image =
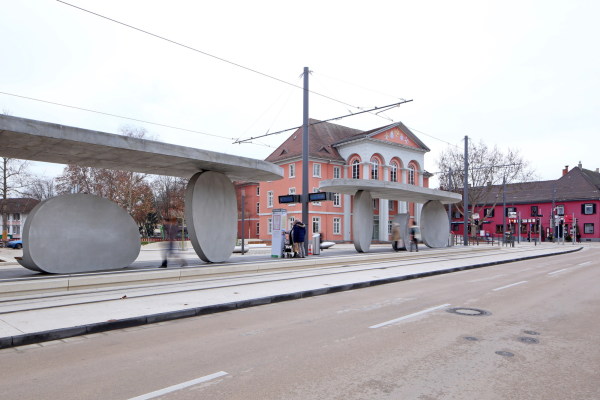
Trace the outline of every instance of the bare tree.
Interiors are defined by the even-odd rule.
[[[153,181],[152,187],[153,185],[155,200],[155,207],[159,215],[163,218],[182,218],[184,214],[185,191],[187,183],[185,179],[179,177],[163,176],[157,176]]]
[[[29,169],[29,162],[13,158],[1,157],[0,160],[0,197],[4,200],[11,196],[22,196],[25,190],[30,176]],[[8,233],[8,219],[7,202],[4,201],[0,210],[2,217],[2,239],[6,240]]]
[[[483,205],[493,208],[501,198],[498,185],[514,183],[527,182],[537,179],[534,170],[530,168],[527,161],[519,154],[518,150],[509,149],[504,153],[495,146],[491,149],[482,141],[475,143],[470,140],[468,151],[469,167],[467,173],[469,188],[469,197],[468,202],[471,213],[477,213]],[[464,185],[464,152],[462,148],[452,147],[442,152],[438,160],[438,167],[440,171],[440,188],[461,193]],[[463,203],[456,203],[457,210],[464,216]],[[486,219],[484,213],[480,213],[480,224]]]
[[[33,198],[42,201],[53,197],[57,195],[55,180],[54,178],[45,177],[41,176],[35,176],[30,179],[30,181],[24,193],[25,197]]]
[[[118,204],[128,212],[141,227],[144,223],[147,214],[154,211],[154,201],[152,189],[148,182],[146,174],[128,171],[104,169],[74,165],[66,165],[62,175],[56,178],[56,188],[58,193],[87,193],[106,198]],[[128,126],[120,127],[121,134],[135,138],[145,138],[147,134],[145,129]]]

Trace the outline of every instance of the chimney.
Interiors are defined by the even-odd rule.
[[[600,173],[599,168],[596,168],[595,172],[598,173]]]
[[[567,164],[564,169],[562,171],[562,176],[564,176],[570,171],[568,170],[569,166]]]
[[[578,166],[579,169],[581,170],[582,169],[582,165],[581,161],[579,161]]]

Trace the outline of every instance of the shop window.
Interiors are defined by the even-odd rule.
[[[593,234],[594,232],[594,224],[592,223],[584,223],[584,233],[587,234]]]

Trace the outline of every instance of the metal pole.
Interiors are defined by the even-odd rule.
[[[241,254],[244,255],[245,245],[245,239],[244,241],[245,235],[245,204],[245,189],[242,189],[241,192],[241,207],[242,205],[241,216]]]
[[[308,224],[308,195],[309,191],[308,187],[309,155],[309,129],[308,124],[309,108],[309,68],[304,66],[304,83],[303,106],[303,139],[302,162],[302,194],[301,198],[302,204],[302,221],[306,226],[306,238],[304,244],[304,254],[308,254],[308,239],[309,235]]]
[[[506,185],[506,176],[504,173],[503,180],[503,233],[502,231],[503,237],[503,243],[505,242],[506,236],[506,195],[505,191]]]
[[[464,153],[464,171],[463,194],[463,209],[464,213],[463,217],[463,245],[468,247],[468,234],[467,230],[468,226],[468,190],[468,169],[469,165],[468,160],[468,136],[465,136]]]

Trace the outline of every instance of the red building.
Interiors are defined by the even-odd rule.
[[[424,155],[430,149],[405,126],[399,122],[367,131],[362,131],[339,125],[311,119],[309,129],[309,192],[319,192],[319,183],[323,180],[342,178],[357,179],[370,179],[405,183],[428,187],[429,173],[424,170]],[[244,194],[244,237],[271,241],[273,209],[285,209],[287,213],[287,228],[302,215],[302,203],[288,204],[278,204],[279,195],[302,194],[302,129],[298,129],[265,159],[284,168],[284,178],[278,181],[255,183],[236,183],[236,190],[240,207],[238,229],[241,233],[241,215],[242,193]],[[320,233],[323,240],[338,242],[351,241],[352,195],[334,194],[333,200],[309,203],[309,220],[305,222],[309,234]],[[409,213],[418,224],[422,205],[400,201],[390,201],[386,199],[374,199],[374,219],[373,240],[388,241],[391,230],[392,217],[399,213]]]
[[[600,174],[598,168],[594,171],[584,169],[579,165],[570,170],[566,166],[561,177],[556,180],[543,181],[491,186],[483,202],[475,207],[475,213],[479,215],[479,224],[476,228],[478,234],[492,235],[502,235],[505,223],[507,230],[520,235],[525,241],[527,238],[548,240],[561,235],[561,229],[565,228],[564,235],[570,241],[573,225],[577,239],[581,241],[600,241]],[[453,212],[452,227],[453,232],[463,235],[462,216]],[[503,198],[504,196],[506,208],[504,208]]]

